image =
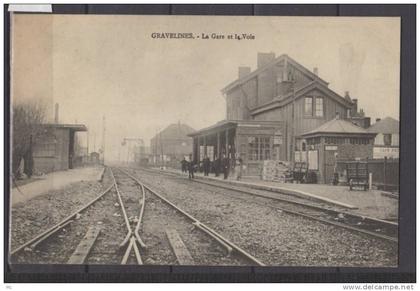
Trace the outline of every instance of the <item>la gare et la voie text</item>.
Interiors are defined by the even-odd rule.
[[[211,39],[222,40],[226,39],[231,40],[252,40],[256,39],[254,34],[246,33],[234,33],[230,34],[212,33],[203,33],[199,34],[187,33],[163,33],[155,32],[151,34],[151,37],[155,39]]]

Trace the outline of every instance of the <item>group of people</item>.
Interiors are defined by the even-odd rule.
[[[184,173],[188,172],[189,176],[189,179],[193,179],[194,177],[194,168],[195,166],[192,160],[191,155],[189,161],[186,160],[184,156],[183,161],[182,159],[181,164],[182,172]]]
[[[220,173],[224,173],[223,174],[224,179],[227,179],[231,170],[233,169],[235,173],[237,180],[241,179],[242,173],[242,158],[234,159],[229,159],[224,153],[220,159],[217,155],[212,163],[207,155],[205,155],[202,164],[204,176],[208,176],[212,169],[216,177],[219,177]],[[185,158],[181,162],[182,172],[186,173],[188,171],[190,179],[194,178],[194,172],[198,166],[193,163],[191,156],[188,162]]]

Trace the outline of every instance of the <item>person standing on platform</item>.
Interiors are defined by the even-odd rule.
[[[188,163],[188,169],[189,179],[194,179],[194,163],[191,156],[190,157]]]
[[[214,167],[215,177],[218,177],[220,172],[220,158],[217,156],[216,155],[213,163]]]
[[[206,155],[203,160],[204,176],[208,176],[210,169],[210,160],[207,155]]]
[[[243,162],[241,158],[239,157],[240,158],[236,159],[235,163],[235,167],[236,179],[239,180],[241,179],[242,175],[242,166]]]
[[[184,173],[188,172],[187,171],[188,165],[187,167],[188,163],[185,158],[185,156],[181,162],[181,166],[183,174]]]
[[[224,175],[224,179],[228,179],[227,178],[229,174],[229,167],[230,163],[229,162],[229,158],[224,155],[223,154],[222,164],[222,168]]]

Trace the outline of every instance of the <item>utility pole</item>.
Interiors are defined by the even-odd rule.
[[[88,128],[87,135],[87,153],[89,153],[89,130]]]
[[[105,141],[106,129],[106,125],[105,121],[106,123],[105,114],[103,117],[103,133],[102,142],[103,158],[103,164],[105,164]]]
[[[87,148],[86,146],[87,150],[86,154],[87,156],[87,161],[89,161],[89,130],[88,128],[87,135]]]
[[[164,155],[164,151],[162,141],[162,137],[161,133],[163,132],[160,132],[159,135],[160,146],[161,150],[161,154],[163,163],[163,167],[167,166],[166,165],[166,160]]]
[[[157,150],[158,134],[158,129],[156,129],[155,141],[154,146],[155,150],[154,151],[154,163],[156,166],[157,162],[158,150]]]
[[[295,84],[296,82],[294,74],[292,71],[289,71],[287,75],[288,81],[290,81],[292,86],[293,95],[292,96],[293,100],[292,105],[292,136],[290,154],[290,161],[293,162],[294,158],[296,139],[295,137],[296,133],[295,126],[296,128],[295,115],[296,91]],[[286,67],[288,67],[288,64],[286,64]]]

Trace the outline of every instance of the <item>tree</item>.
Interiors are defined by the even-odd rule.
[[[12,127],[11,131],[12,139],[12,143],[11,147],[12,153],[12,172],[15,177],[19,175],[19,169],[22,159],[26,160],[25,172],[31,176],[33,168],[32,153],[33,146],[38,137],[42,135],[42,129],[41,125],[45,119],[46,107],[44,103],[40,101],[26,101],[13,104],[12,111]]]

